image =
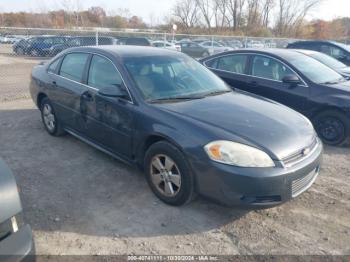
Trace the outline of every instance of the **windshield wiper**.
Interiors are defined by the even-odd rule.
[[[222,90],[218,91],[213,91],[205,94],[205,96],[213,96],[222,94],[232,92],[231,90]]]
[[[201,99],[205,97],[206,96],[179,96],[177,97],[165,97],[154,99],[148,100],[148,102],[153,103],[161,102],[166,101],[173,101],[190,100]]]

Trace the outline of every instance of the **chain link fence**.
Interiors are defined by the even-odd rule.
[[[0,102],[28,97],[28,87],[30,79],[30,75],[32,67],[40,62],[51,58],[67,48],[79,46],[106,45],[141,45],[145,46],[150,45],[161,48],[166,48],[176,50],[187,54],[195,58],[199,58],[225,51],[242,48],[282,48],[287,47],[288,43],[296,41],[296,39],[274,38],[243,37],[211,35],[198,35],[172,34],[152,31],[148,32],[143,32],[136,30],[130,30],[116,31],[107,29],[81,30],[50,29],[28,28],[12,28],[0,27]]]

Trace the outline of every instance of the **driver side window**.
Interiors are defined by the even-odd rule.
[[[295,73],[288,67],[275,59],[263,56],[255,56],[253,60],[252,67],[252,76],[254,76],[273,80],[278,81],[282,81],[283,78],[288,75],[295,75]]]
[[[100,56],[96,55],[94,55],[91,61],[88,79],[88,85],[90,86],[98,89],[104,87],[113,87],[119,86],[122,84],[122,80],[120,75],[112,63],[112,62]]]

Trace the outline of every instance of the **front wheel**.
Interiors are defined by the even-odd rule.
[[[350,133],[350,120],[344,113],[334,110],[328,110],[320,113],[315,117],[313,122],[316,130],[318,134],[325,144],[339,146],[343,145],[347,140]]]
[[[178,206],[183,205],[191,201],[194,195],[194,181],[192,173],[182,152],[170,143],[162,141],[152,145],[146,153],[144,164],[144,169],[146,173],[147,181],[153,192],[160,200],[170,205]]]

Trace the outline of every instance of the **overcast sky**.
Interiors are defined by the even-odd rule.
[[[152,13],[153,17],[162,18],[171,12],[171,8],[176,1],[177,0],[80,0],[83,8],[87,8],[91,6],[100,6],[109,11],[117,10],[119,8],[128,8],[132,14],[140,16],[147,22],[149,22]],[[34,11],[59,9],[61,0],[0,0],[0,11]],[[350,0],[324,0],[324,3],[315,11],[311,14],[309,18],[319,18],[327,20],[330,20],[337,17],[350,16]]]

